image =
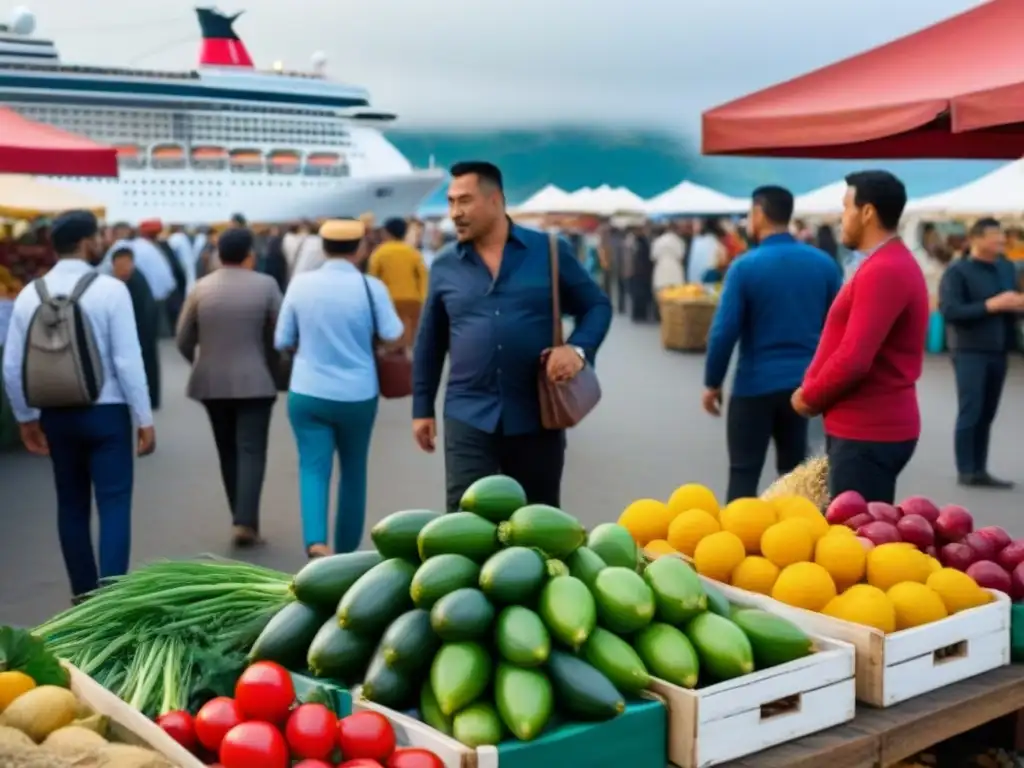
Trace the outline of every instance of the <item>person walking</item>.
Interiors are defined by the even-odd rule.
[[[161,370],[159,356],[159,309],[146,280],[135,267],[133,250],[128,246],[122,246],[113,252],[111,264],[113,276],[125,283],[131,297],[136,327],[146,374],[151,405],[159,403],[161,394]]]
[[[652,287],[656,302],[660,292],[668,288],[685,284],[684,265],[686,255],[685,244],[673,224],[669,223],[661,234],[656,237],[651,246],[651,257],[653,264]]]
[[[131,548],[131,519],[134,472],[133,452],[145,457],[155,449],[155,434],[145,372],[129,292],[122,282],[95,269],[102,256],[98,222],[92,213],[72,210],[57,217],[51,228],[51,243],[59,259],[53,269],[21,290],[15,303],[3,355],[3,379],[25,448],[37,455],[50,457],[56,486],[58,539],[75,600],[97,588],[100,579],[127,573]],[[97,561],[91,535],[91,510],[94,495],[99,519],[99,556]]]
[[[987,469],[991,426],[996,416],[1007,372],[1008,353],[1017,349],[1016,321],[1024,310],[1024,295],[1017,291],[1014,265],[1003,256],[1005,241],[1000,223],[992,218],[983,218],[974,223],[969,232],[970,253],[968,258],[952,262],[945,271],[939,286],[939,306],[947,325],[957,389],[958,405],[954,444],[958,481],[960,485],[1004,489],[1012,488],[1014,483],[993,477]]]
[[[405,241],[408,227],[404,219],[394,218],[386,220],[383,227],[384,239],[370,254],[367,274],[378,278],[384,283],[404,327],[403,345],[410,350],[413,346],[426,293],[428,280],[428,272],[421,253]]]
[[[756,496],[769,444],[774,442],[778,475],[789,473],[806,458],[808,450],[808,421],[793,411],[789,400],[800,384],[816,350],[828,310],[841,287],[841,273],[835,261],[820,249],[800,242],[788,232],[795,202],[791,191],[777,186],[764,186],[753,191],[749,227],[758,246],[735,261],[725,275],[724,287],[708,339],[703,407],[711,415],[720,416],[723,384],[736,343],[741,345],[727,415],[727,441],[729,457],[728,500]]]
[[[253,234],[246,228],[227,229],[217,240],[220,268],[198,280],[183,307],[176,334],[177,349],[192,366],[187,388],[188,397],[203,404],[210,421],[233,526],[233,543],[242,548],[260,543],[260,503],[265,473],[270,421],[277,391],[272,367],[276,356],[271,341],[281,303],[281,295],[274,278],[254,271]]]
[[[357,262],[365,260],[365,227],[357,220],[330,220],[321,226],[318,239],[322,241],[325,263],[315,271],[295,273],[285,295],[275,333],[275,347],[295,354],[288,396],[288,413],[299,453],[299,487],[303,536],[308,557],[328,555],[328,511],[334,456],[338,457],[341,473],[333,540],[335,553],[351,552],[359,548],[365,523],[369,448],[378,406],[379,389],[374,348],[375,338],[393,346],[401,341],[404,329],[383,283],[375,277],[362,275]]]
[[[444,443],[447,509],[456,510],[466,488],[479,478],[501,472],[520,481],[530,502],[559,505],[566,444],[565,431],[542,428],[537,382],[543,354],[550,349],[545,370],[551,381],[568,381],[593,359],[608,331],[612,315],[610,301],[582,267],[565,242],[558,240],[559,293],[563,310],[575,319],[575,327],[566,344],[552,349],[553,314],[551,276],[551,242],[549,235],[514,224],[507,214],[501,171],[491,163],[475,161],[453,165],[448,195],[450,213],[457,232],[457,243],[446,247],[433,264],[413,362],[413,437],[424,452],[435,452],[437,436],[435,405],[446,355],[450,364],[444,408]]]
[[[840,291],[828,315],[814,358],[791,402],[796,411],[807,418],[824,413],[829,469],[829,493],[833,497],[847,490],[857,491],[869,501],[894,502],[898,477],[912,457],[920,436],[921,422],[916,385],[922,373],[929,314],[928,291],[920,265],[896,232],[908,198],[902,181],[887,171],[863,171],[846,176],[841,244],[864,255],[864,260]]]

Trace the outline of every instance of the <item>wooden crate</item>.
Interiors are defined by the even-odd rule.
[[[689,690],[655,678],[651,690],[665,700],[669,709],[669,760],[681,768],[704,768],[747,756],[769,748],[852,720],[855,715],[855,657],[852,645],[811,634],[816,652],[808,657],[703,688]],[[720,589],[733,604],[760,607],[749,593],[722,584]]]
[[[660,321],[662,344],[665,349],[684,351],[701,351],[706,349],[708,335],[717,305],[717,301],[711,297],[680,300],[664,300],[659,303]]]

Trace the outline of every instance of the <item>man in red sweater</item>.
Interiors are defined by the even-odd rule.
[[[869,501],[894,502],[897,478],[911,458],[920,435],[921,422],[915,385],[922,373],[930,301],[922,270],[909,250],[898,237],[897,230],[908,197],[900,179],[885,171],[866,171],[848,175],[842,222],[842,244],[864,255],[863,262],[838,295],[829,312],[814,358],[805,375],[802,387],[792,394],[793,409],[806,417],[824,414],[829,464],[829,489],[832,496],[848,490],[857,491]]]

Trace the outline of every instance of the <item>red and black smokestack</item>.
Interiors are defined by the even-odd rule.
[[[200,54],[200,66],[254,68],[253,62],[244,44],[233,30],[233,24],[241,13],[229,17],[212,8],[196,8],[197,15],[203,39]]]

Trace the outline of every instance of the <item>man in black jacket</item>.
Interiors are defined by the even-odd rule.
[[[983,218],[970,228],[970,253],[964,258],[949,265],[940,283],[940,309],[946,321],[956,380],[959,406],[954,443],[959,484],[963,485],[1003,489],[1013,488],[1013,483],[995,478],[988,473],[987,462],[991,426],[997,411],[1007,371],[1008,352],[1016,349],[1016,320],[1024,310],[1024,295],[1017,291],[1013,265],[1002,254],[1005,243],[1000,224],[995,219]]]

